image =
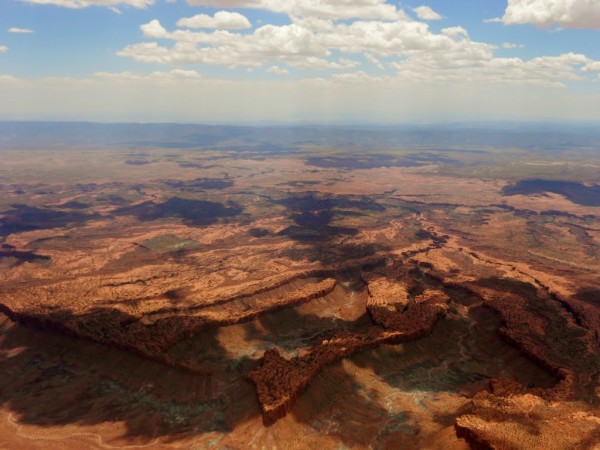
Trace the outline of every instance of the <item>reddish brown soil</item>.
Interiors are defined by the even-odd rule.
[[[459,448],[539,449],[594,448],[600,441],[600,289],[600,221],[597,207],[577,205],[555,194],[503,196],[508,180],[488,178],[505,167],[493,162],[481,176],[479,166],[355,169],[308,166],[303,155],[281,154],[269,160],[240,159],[227,152],[179,152],[181,161],[199,166],[187,172],[162,150],[147,150],[157,165],[125,166],[118,152],[99,153],[91,171],[86,158],[59,152],[30,152],[25,167],[22,154],[7,154],[0,171],[0,311],[14,321],[0,320],[0,448],[98,448],[136,446],[155,448]],[[193,217],[188,210],[172,210],[173,205],[208,207],[222,215]],[[198,178],[214,180],[219,189],[186,188]],[[82,210],[64,209],[71,202]]]

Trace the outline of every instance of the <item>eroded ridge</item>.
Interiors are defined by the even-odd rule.
[[[255,383],[264,423],[269,426],[286,415],[291,409],[300,392],[307,386],[315,375],[325,366],[360,351],[384,344],[397,344],[422,337],[430,333],[436,322],[443,317],[447,309],[448,298],[443,292],[430,290],[410,300],[402,287],[387,292],[385,296],[381,293],[376,293],[385,282],[382,274],[376,275],[370,274],[368,283],[371,287],[367,308],[374,324],[361,332],[342,331],[333,333],[333,335],[307,350],[305,354],[289,359],[283,358],[276,349],[268,350],[263,356],[260,367],[249,374],[249,378]],[[387,275],[392,277],[396,274],[394,270],[388,270]]]
[[[454,241],[442,249],[434,249],[415,258],[423,273],[435,283],[450,291],[467,293],[500,315],[502,326],[497,330],[502,339],[517,348],[529,359],[555,378],[555,385],[543,388],[522,385],[512,380],[491,378],[489,392],[481,392],[474,397],[469,414],[457,418],[455,425],[458,436],[465,438],[473,448],[584,448],[598,442],[600,435],[600,419],[597,414],[598,380],[600,373],[596,327],[589,327],[590,316],[583,309],[581,316],[573,306],[578,304],[564,279],[537,271],[524,264],[508,262],[482,254]],[[462,271],[455,270],[457,260],[462,262]],[[565,428],[560,424],[566,417],[570,418]]]
[[[4,426],[23,435],[72,438],[70,433],[93,432],[109,446],[229,448],[302,446],[313,448],[466,448],[467,442],[475,448],[591,448],[599,442],[600,318],[600,228],[597,202],[591,199],[600,180],[563,184],[515,181],[515,159],[530,157],[513,152],[378,154],[307,147],[307,139],[296,153],[210,150],[149,149],[126,155],[111,151],[94,154],[111,170],[89,173],[89,153],[77,163],[78,152],[26,152],[3,153],[0,194],[0,309],[18,323],[0,322],[1,405],[0,442]],[[562,170],[565,162],[549,155],[532,157],[526,171]],[[52,181],[40,182],[39,167],[57,167]],[[578,169],[570,162],[570,170],[594,171],[588,160]],[[12,448],[34,448],[16,440]]]
[[[281,282],[270,289],[265,287],[253,295],[238,295],[230,299],[224,299],[216,306],[212,304],[202,307],[187,308],[185,313],[157,311],[134,315],[115,308],[111,309],[98,308],[84,314],[71,314],[67,312],[58,312],[47,314],[29,309],[19,309],[17,305],[0,303],[0,310],[13,320],[32,327],[107,344],[160,361],[172,366],[203,371],[197,361],[176,358],[169,354],[168,350],[179,342],[207,330],[249,321],[263,314],[305,303],[328,294],[336,287],[336,280],[332,278],[298,280],[295,276],[286,283]]]

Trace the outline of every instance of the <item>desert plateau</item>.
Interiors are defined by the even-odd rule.
[[[548,150],[546,140],[534,147],[535,135],[519,133],[510,146],[464,130],[464,142],[446,142],[443,136],[423,149],[407,133],[399,134],[402,143],[392,148],[382,132],[373,148],[338,129],[335,140],[319,131],[299,131],[291,142],[282,130],[188,126],[190,137],[171,136],[135,144],[138,133],[146,139],[157,126],[147,125],[145,133],[130,131],[129,142],[47,142],[42,149],[34,132],[25,143],[4,142],[0,151],[0,401],[0,448],[15,449],[113,448],[326,449],[594,449],[600,444],[600,164],[583,142],[576,152],[567,144]],[[4,136],[15,127],[28,125],[4,124]],[[213,134],[207,143],[192,137]],[[74,135],[84,127],[74,124]]]

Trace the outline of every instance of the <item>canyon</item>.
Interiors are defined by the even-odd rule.
[[[137,149],[4,151],[0,177],[0,362],[4,375],[0,385],[0,448],[93,448],[144,446],[151,448],[546,448],[595,448],[600,441],[600,278],[600,214],[592,197],[600,179],[565,180],[550,171],[562,163],[561,153],[544,154],[549,166],[527,165],[541,154],[506,149],[479,154],[457,149],[419,154],[415,149],[372,154],[323,148],[271,153],[157,148]],[[507,165],[516,159],[532,171],[526,181],[512,177]]]

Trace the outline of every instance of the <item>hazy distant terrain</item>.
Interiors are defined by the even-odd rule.
[[[584,150],[595,150],[600,134],[596,125],[510,124],[463,124],[408,126],[318,126],[314,125],[294,126],[231,126],[180,124],[108,124],[77,122],[0,122],[0,149],[26,148],[31,149],[103,148],[146,148],[215,149],[238,150],[280,153],[315,147],[325,147],[331,149],[373,150],[414,149],[472,151],[499,148],[513,148],[549,151]]]

